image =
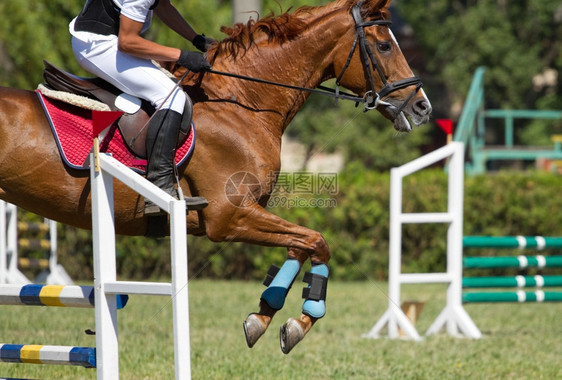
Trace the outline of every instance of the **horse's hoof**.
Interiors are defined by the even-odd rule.
[[[281,349],[284,354],[288,354],[296,344],[300,342],[304,337],[304,333],[303,329],[299,323],[296,319],[290,318],[280,329],[280,343]]]
[[[243,323],[243,326],[247,344],[249,348],[252,348],[259,339],[265,332],[266,330],[258,318],[255,314],[250,314],[247,318]]]

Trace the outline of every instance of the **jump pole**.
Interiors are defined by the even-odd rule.
[[[81,366],[87,368],[96,368],[96,349],[88,347],[59,346],[43,345],[34,345],[4,344],[0,343],[0,362],[31,364],[68,365]]]
[[[536,291],[527,291],[519,290],[507,292],[464,292],[462,296],[462,303],[533,302],[562,302],[562,292],[552,291],[542,291],[542,287],[562,287],[562,275],[540,275],[528,276],[518,275],[516,276],[496,276],[462,277],[463,288],[513,288],[536,287]],[[520,269],[535,268],[541,269],[549,267],[562,267],[562,256],[545,256],[541,255],[531,256],[517,255],[519,256],[469,256],[463,258],[463,268],[468,269],[516,268]],[[548,237],[536,236],[532,237],[518,236],[495,237],[489,236],[464,236],[463,241],[464,248],[520,249],[532,248],[537,250],[554,249],[562,248],[562,237]]]
[[[59,307],[86,308],[95,308],[94,288],[90,286],[62,285],[38,285],[34,284],[24,285],[14,285],[7,284],[0,286],[0,305],[42,306]],[[118,295],[116,301],[116,308],[121,309],[128,303],[128,295]]]
[[[502,237],[488,236],[463,236],[463,244],[464,248],[488,248],[507,249],[516,248],[521,249],[530,248],[534,248],[538,250],[557,248],[562,248],[562,237],[522,236],[506,236]]]
[[[511,267],[523,269],[530,267],[544,268],[547,267],[562,267],[562,256],[545,256],[541,255],[533,256],[526,256],[521,255],[517,256],[482,257],[463,257],[463,264],[464,268],[506,268]]]
[[[531,302],[558,302],[562,301],[562,292],[546,292],[542,290],[528,291],[519,290],[514,292],[473,292],[463,293],[462,297],[464,303],[477,303],[481,302],[485,303],[502,302],[516,302],[520,303]]]
[[[508,287],[512,288],[533,287],[541,288],[544,287],[562,287],[562,276],[558,275],[549,275],[541,276],[543,275],[527,276],[518,275],[516,276],[500,276],[478,277],[463,277],[463,288],[499,288]]]

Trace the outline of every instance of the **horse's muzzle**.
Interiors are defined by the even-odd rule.
[[[380,102],[377,108],[378,111],[389,120],[394,121],[394,127],[397,131],[404,132],[408,132],[412,130],[412,122],[415,126],[419,126],[428,122],[432,111],[431,105],[425,94],[420,98],[413,99],[404,105],[400,100],[390,99],[388,101]]]

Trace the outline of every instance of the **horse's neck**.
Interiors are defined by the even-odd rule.
[[[309,88],[314,88],[324,81],[333,78],[333,51],[340,36],[349,30],[349,25],[342,25],[342,20],[334,20],[334,17],[342,17],[345,12],[333,12],[329,15],[312,13],[307,20],[308,27],[295,40],[282,43],[269,43],[266,36],[257,39],[255,44],[234,60],[226,59],[224,71],[233,72],[244,75],[290,85]],[[274,110],[284,117],[283,130],[303,104],[310,93],[262,84],[243,81],[230,90],[236,99],[258,109]]]

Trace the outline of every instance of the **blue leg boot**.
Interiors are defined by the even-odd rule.
[[[294,259],[287,259],[281,268],[276,267],[272,265],[267,274],[264,284],[268,288],[261,294],[260,305],[260,313],[251,313],[243,324],[247,344],[251,348],[265,332],[275,312],[283,307],[288,292],[295,278],[299,272],[301,266],[298,260]]]
[[[302,340],[314,322],[324,316],[326,312],[326,306],[325,304],[329,271],[327,264],[312,263],[312,270],[304,275],[303,281],[310,285],[303,289],[303,297],[305,300],[303,304],[301,320],[291,318],[280,328],[280,341],[281,349],[284,354],[288,354],[296,344]],[[308,319],[308,323],[304,322]]]

